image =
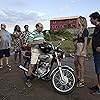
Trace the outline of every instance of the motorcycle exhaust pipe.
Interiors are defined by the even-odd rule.
[[[27,69],[21,65],[19,65],[19,69],[20,68],[23,70],[28,72],[28,69]]]

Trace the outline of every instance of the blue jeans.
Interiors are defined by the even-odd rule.
[[[100,74],[100,52],[99,54],[95,54],[93,55],[94,57],[95,68],[96,74]]]

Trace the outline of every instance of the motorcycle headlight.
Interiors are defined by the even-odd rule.
[[[52,54],[49,54],[49,57],[52,58],[53,58]]]
[[[59,52],[58,55],[58,57],[62,59],[65,58],[65,54],[63,52]]]

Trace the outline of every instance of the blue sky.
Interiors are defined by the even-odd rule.
[[[0,0],[0,23],[4,23],[7,24],[7,30],[11,32],[13,32],[14,26],[17,24],[21,26],[21,27],[23,31],[23,27],[25,24],[29,24],[30,26],[30,31],[33,31],[35,28],[35,24],[38,22],[42,22],[44,25],[44,29],[49,29],[50,22],[49,20],[53,18],[59,17],[76,16],[82,16],[86,17],[86,18],[88,22],[88,26],[91,26],[91,24],[89,20],[89,15],[93,12],[97,11],[100,12],[100,0]]]

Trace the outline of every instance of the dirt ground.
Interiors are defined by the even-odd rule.
[[[8,70],[10,69],[5,66],[4,65],[3,69],[0,69],[0,100],[100,100],[100,95],[92,95],[90,90],[89,88],[94,85],[96,84],[96,76],[95,74],[93,60],[87,60],[86,63],[85,76],[86,82],[86,86],[82,88],[75,88],[75,90],[69,94],[65,95],[60,94],[58,93],[53,89],[50,81],[44,81],[36,79],[35,78],[32,82],[33,87],[29,88],[25,85],[25,78],[23,72],[18,66],[20,64],[16,64],[15,65],[14,60],[12,55],[10,58],[10,65],[12,66],[12,70],[10,71]],[[63,62],[63,64],[66,64],[74,68],[73,62],[73,58],[65,58]]]

